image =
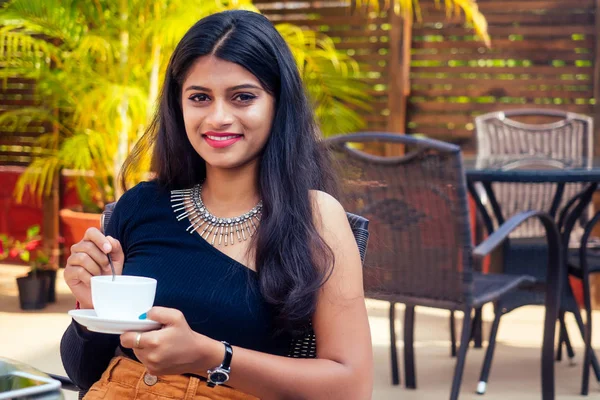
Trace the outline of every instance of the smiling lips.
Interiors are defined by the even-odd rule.
[[[236,142],[242,139],[243,135],[234,133],[226,132],[221,133],[213,132],[205,132],[202,136],[211,147],[216,148],[224,148],[232,145]]]

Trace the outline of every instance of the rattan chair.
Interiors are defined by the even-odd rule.
[[[295,339],[290,344],[288,357],[297,358],[316,358],[317,353],[316,346],[316,338],[312,328],[305,334]],[[361,259],[363,263],[365,258],[369,236],[369,221],[364,217],[347,212],[347,217],[349,222],[360,253]],[[86,391],[76,386],[68,377],[52,374],[48,374],[53,378],[60,381],[63,389],[73,391],[79,391],[80,400],[85,395]],[[108,225],[109,221],[116,203],[108,203],[101,217],[100,225],[103,232]]]
[[[364,271],[366,297],[390,302],[391,364],[393,384],[399,384],[395,328],[395,303],[406,303],[404,326],[404,354],[406,387],[416,388],[413,348],[415,309],[417,305],[464,312],[463,326],[450,397],[454,400],[458,398],[470,335],[471,313],[475,308],[494,301],[524,285],[533,284],[535,279],[528,275],[483,274],[474,270],[473,266],[520,226],[535,217],[543,222],[550,245],[547,267],[538,263],[539,268],[555,278],[559,274],[560,238],[555,224],[548,214],[535,212],[521,213],[509,220],[475,250],[472,245],[466,184],[460,148],[451,144],[396,134],[365,132],[331,138],[326,141],[343,179],[342,203],[347,210],[366,216],[370,221],[369,256]],[[553,374],[553,344],[555,320],[551,316],[544,329],[545,357],[542,374]],[[404,156],[386,157],[372,155],[360,150],[386,146],[404,146],[406,152]],[[557,314],[557,299],[549,295],[549,316]],[[546,375],[543,391],[549,394],[553,389],[553,381]]]
[[[591,166],[593,146],[593,120],[587,116],[559,110],[535,109],[517,109],[484,114],[475,118],[478,161],[498,157],[522,157],[522,162],[514,164],[514,168],[529,168],[534,164],[542,162],[546,168],[561,168],[565,165]],[[505,218],[530,209],[546,211],[557,220],[561,231],[566,220],[566,212],[558,218],[558,210],[569,210],[585,187],[580,183],[561,184],[543,183],[494,183],[491,188]],[[546,246],[543,227],[536,221],[530,221],[513,233],[503,250],[503,272],[518,274],[524,273],[535,274],[529,267],[532,261],[544,256]],[[563,342],[571,360],[575,354],[571,345],[564,321],[565,310],[573,313],[582,335],[584,334],[584,325],[570,285],[566,284],[559,315],[560,327],[559,343],[556,358],[561,361]],[[538,292],[520,291],[503,300],[500,309],[505,313],[524,305],[543,303],[544,299]],[[484,393],[489,375],[495,341],[490,341],[480,380],[480,393]],[[571,243],[578,243],[584,231],[584,227],[590,216],[590,208],[587,209],[571,231]],[[534,118],[534,123],[516,122],[515,118]],[[578,257],[578,248],[569,249],[569,258]],[[594,356],[596,375],[600,381],[600,367]],[[487,196],[480,189],[480,199]],[[490,211],[496,225],[498,221]]]
[[[516,109],[485,114],[475,117],[477,152],[477,158],[483,160],[496,157],[522,157],[524,162],[520,167],[527,168],[528,158],[546,159],[556,162],[555,168],[561,168],[563,163],[591,166],[593,146],[593,123],[591,118],[587,116],[558,110],[536,109]],[[495,197],[502,208],[505,218],[527,209],[546,210],[553,216],[584,188],[581,184],[567,184],[560,189],[559,202],[553,204],[554,196],[562,185],[548,184],[497,183],[493,185]],[[544,237],[544,232],[540,224],[535,221],[530,221],[511,234],[511,238],[519,238]],[[526,123],[515,121],[513,117],[535,117],[539,119],[561,118],[561,120],[548,123]],[[576,227],[574,233],[580,237],[586,220],[582,220],[582,224]],[[552,164],[547,162],[546,167],[551,168]],[[589,214],[585,214],[584,218],[589,218]]]

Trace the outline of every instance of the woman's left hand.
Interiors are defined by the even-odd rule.
[[[147,318],[161,323],[163,327],[158,330],[141,333],[137,346],[136,339],[138,332],[127,332],[121,335],[120,339],[122,347],[131,348],[140,362],[144,364],[148,372],[153,375],[167,375],[204,372],[212,359],[211,355],[222,350],[223,345],[217,341],[193,331],[189,326],[182,312],[176,309],[161,307],[153,307],[147,314]]]

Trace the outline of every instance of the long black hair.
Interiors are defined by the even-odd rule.
[[[187,188],[204,181],[206,173],[205,162],[193,148],[186,135],[180,101],[183,82],[191,66],[198,57],[209,55],[240,65],[256,76],[265,90],[276,98],[276,109],[269,138],[261,155],[259,170],[259,193],[263,202],[263,215],[255,240],[257,269],[261,294],[276,310],[278,330],[297,333],[307,327],[315,310],[318,292],[330,274],[333,264],[333,253],[318,233],[313,220],[313,206],[309,193],[311,189],[321,190],[336,196],[337,191],[328,157],[320,145],[319,132],[294,59],[285,41],[266,17],[254,12],[235,10],[211,15],[197,22],[182,38],[170,59],[156,115],[144,138],[128,159],[122,177],[123,186],[127,172],[149,145],[153,144],[152,170],[161,185],[171,189]]]

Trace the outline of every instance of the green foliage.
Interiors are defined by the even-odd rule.
[[[250,0],[161,0],[10,0],[0,10],[0,77],[36,78],[40,106],[4,112],[0,117],[2,130],[15,130],[34,122],[50,121],[55,129],[39,137],[33,147],[42,150],[20,178],[15,192],[19,201],[27,191],[39,198],[50,193],[55,175],[63,168],[81,172],[82,177],[76,181],[83,201],[100,208],[115,197],[115,182],[125,157],[137,142],[151,118],[169,58],[177,43],[187,30],[200,18],[227,9],[245,9],[258,12]],[[314,104],[318,120],[325,135],[354,131],[365,126],[357,111],[369,109],[365,86],[359,79],[358,64],[337,49],[327,36],[287,24],[275,25],[291,48],[308,92]],[[143,174],[147,161],[138,173]]]
[[[20,260],[30,265],[33,274],[39,269],[45,269],[50,267],[50,251],[42,246],[42,239],[40,235],[40,229],[39,225],[33,225],[26,230],[26,237],[24,241],[17,240],[4,234],[0,234],[0,261],[7,259]]]
[[[444,0],[444,4],[447,18],[464,13],[465,25],[473,27],[478,37],[484,42],[486,46],[490,47],[491,41],[488,31],[488,25],[486,19],[479,10],[476,0]],[[390,10],[406,19],[412,20],[416,18],[418,21],[422,19],[422,14],[419,0],[398,0],[394,1],[388,0],[344,0],[353,7],[365,12],[373,12],[378,13],[384,11]],[[437,8],[441,8],[441,0],[435,0],[435,4]]]

